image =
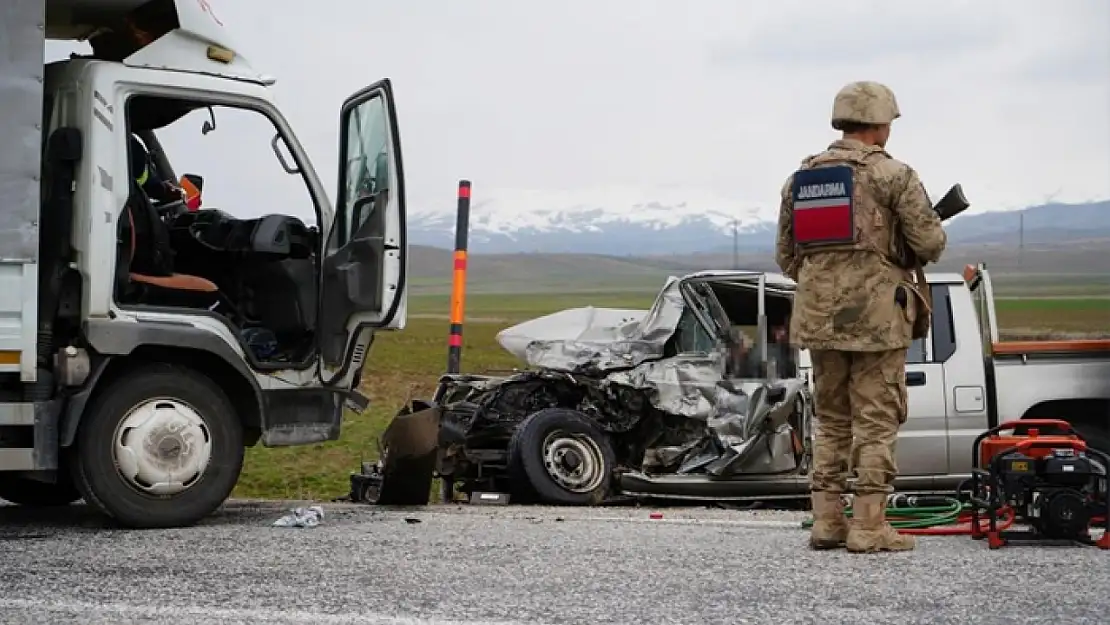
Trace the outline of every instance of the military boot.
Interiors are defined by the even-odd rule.
[[[912,536],[899,534],[885,519],[887,497],[883,494],[855,495],[853,502],[853,516],[846,542],[847,550],[854,553],[872,553],[882,551],[906,551],[915,549],[915,540]]]
[[[823,550],[844,547],[849,530],[840,493],[826,492],[812,492],[811,497],[813,515],[814,519],[809,540],[809,544],[812,549]]]

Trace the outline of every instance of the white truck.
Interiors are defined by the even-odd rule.
[[[0,498],[22,505],[62,505],[82,498],[126,527],[171,527],[192,524],[222,505],[238,480],[246,446],[305,445],[338,438],[345,405],[360,411],[368,402],[357,390],[363,363],[376,331],[403,328],[406,316],[406,261],[405,192],[398,130],[391,84],[385,79],[355,93],[341,105],[338,187],[334,208],[305,151],[272,98],[272,79],[258,73],[242,55],[208,0],[4,0],[0,10],[0,256]],[[159,132],[193,110],[212,114],[221,107],[251,111],[273,123],[272,150],[287,174],[301,179],[312,199],[315,225],[284,213],[240,220],[222,211],[196,207],[205,182],[200,176],[176,174],[158,141]],[[94,53],[44,65],[45,40],[87,40]],[[235,185],[233,172],[213,172],[209,184]]]

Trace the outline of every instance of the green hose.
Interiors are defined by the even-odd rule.
[[[960,515],[964,510],[966,506],[957,499],[945,497],[944,500],[949,504],[944,506],[912,507],[902,507],[888,506],[885,511],[891,526],[897,529],[926,528],[947,525],[957,524]],[[808,529],[813,525],[812,517],[802,522],[802,527]],[[852,517],[852,511],[850,506],[845,509],[845,516]]]

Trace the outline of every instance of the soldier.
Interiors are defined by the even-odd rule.
[[[776,253],[778,266],[797,283],[789,333],[792,345],[812,351],[817,421],[814,466],[811,482],[814,523],[809,542],[815,550],[845,546],[853,552],[914,549],[914,538],[898,534],[885,520],[885,502],[897,472],[894,457],[898,429],[908,416],[904,366],[916,317],[929,312],[912,272],[917,263],[937,262],[946,244],[946,235],[916,172],[884,151],[893,120],[901,116],[892,90],[875,82],[855,82],[844,87],[833,100],[832,127],[844,134],[823,152],[807,157],[782,187]],[[851,526],[845,519],[841,497],[846,488],[854,436],[859,459]]]

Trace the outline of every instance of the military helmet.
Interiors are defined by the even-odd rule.
[[[880,125],[888,124],[901,115],[893,92],[890,88],[880,83],[869,81],[859,81],[844,86],[837,94],[834,100],[831,123],[834,129],[840,130],[842,122],[851,122]]]

